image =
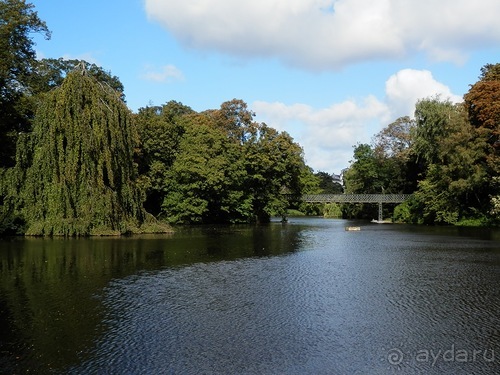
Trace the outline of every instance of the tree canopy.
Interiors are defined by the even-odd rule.
[[[36,112],[33,131],[22,138],[18,145],[17,162],[12,176],[24,175],[13,195],[20,196],[21,213],[27,224],[26,233],[32,235],[75,235],[106,234],[132,231],[139,227],[144,220],[140,191],[135,186],[137,174],[133,161],[133,155],[138,139],[130,111],[120,99],[116,92],[88,75],[82,70],[68,74],[61,86],[47,94]]]
[[[0,233],[24,233],[34,235],[65,235],[114,234],[149,230],[162,231],[166,229],[156,219],[175,224],[265,222],[273,215],[285,215],[287,208],[299,208],[305,212],[318,213],[318,209],[299,200],[303,193],[343,192],[328,173],[314,171],[305,164],[303,150],[289,134],[254,120],[255,115],[242,99],[234,99],[222,103],[219,108],[197,112],[188,106],[173,100],[162,106],[143,107],[134,115],[126,106],[123,86],[118,78],[97,65],[78,60],[50,59],[36,60],[31,33],[42,33],[49,39],[50,31],[31,6],[23,0],[0,0],[0,134],[3,144],[0,150]],[[407,116],[397,119],[374,136],[371,144],[356,144],[350,166],[344,174],[345,193],[415,193],[413,199],[396,208],[395,215],[401,221],[446,224],[467,223],[500,224],[500,64],[488,64],[483,67],[478,81],[471,86],[462,103],[456,104],[438,97],[421,99],[416,105],[414,119]],[[373,206],[360,206],[343,210],[350,216],[373,217]]]
[[[37,94],[47,92],[61,85],[65,77],[72,71],[83,68],[87,75],[94,77],[100,82],[110,87],[117,92],[122,100],[125,101],[124,87],[119,78],[104,70],[95,64],[87,62],[83,60],[73,59],[63,59],[65,58],[53,59],[49,58],[35,61],[32,67],[33,73],[30,78],[29,83],[29,88],[32,94]]]
[[[0,5],[0,139],[2,139],[2,146],[0,150],[0,167],[12,167],[14,163],[15,147],[19,131],[25,131],[30,128],[30,121],[33,115],[33,108],[26,101],[29,90],[29,82],[33,76],[33,66],[36,62],[36,55],[33,47],[34,43],[30,37],[30,33],[43,33],[46,38],[50,38],[50,33],[45,23],[38,16],[34,10],[34,6],[22,0],[1,0]]]
[[[422,99],[416,103],[414,121],[408,117],[400,118],[377,134],[372,145],[358,145],[354,151],[354,160],[345,175],[346,187],[349,192],[370,192],[384,186],[386,192],[415,192],[413,199],[395,210],[398,220],[431,224],[497,224],[500,218],[500,176],[500,64],[483,66],[479,79],[465,95],[463,103],[455,104],[437,97]]]
[[[283,189],[299,194],[304,186],[304,174],[311,173],[304,163],[302,150],[289,135],[253,121],[254,114],[247,108],[247,104],[238,98],[221,104],[219,109],[197,113],[180,103],[170,102],[162,107],[141,109],[136,117],[142,144],[140,152],[141,157],[139,167],[142,172],[141,183],[146,192],[146,206],[150,212],[173,223],[241,222],[268,221],[271,215],[283,214],[288,204],[287,198],[283,193]]]

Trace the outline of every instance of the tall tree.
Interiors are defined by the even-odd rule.
[[[403,159],[408,158],[408,154],[412,144],[412,131],[415,127],[415,121],[407,116],[399,118],[380,131],[374,138],[375,152],[384,154],[384,155],[389,157],[394,156]]]
[[[238,143],[245,143],[256,131],[256,125],[253,119],[256,114],[249,110],[247,105],[242,99],[233,99],[233,100],[222,103],[219,110],[211,111],[215,124],[225,132],[229,138]]]
[[[359,144],[354,147],[353,161],[350,166],[344,173],[344,180],[346,193],[364,193],[379,194],[384,192],[387,185],[387,180],[385,177],[385,165],[383,165],[372,147],[368,144]],[[372,218],[376,217],[376,208],[374,205],[361,204],[357,205],[349,205],[344,208],[345,214],[349,217],[359,217]]]
[[[180,143],[186,130],[186,125],[191,121],[187,118],[195,112],[191,108],[175,101],[171,101],[162,106],[141,108],[136,116],[136,122],[140,140],[138,163],[140,176],[139,181],[141,187],[145,194],[144,208],[150,213],[157,216],[162,212],[162,204],[165,197],[169,171],[180,151]]]
[[[471,124],[477,129],[481,137],[487,142],[488,146],[487,150],[489,166],[495,174],[500,174],[500,64],[493,65],[489,64],[482,68],[482,73],[478,82],[473,85],[464,97]]]
[[[35,94],[47,92],[61,85],[64,79],[70,72],[83,66],[87,74],[95,78],[100,82],[109,86],[117,92],[122,100],[125,101],[124,87],[119,78],[95,64],[87,62],[83,60],[73,59],[63,59],[65,58],[53,59],[49,58],[35,61],[32,66],[32,73],[29,78],[29,89],[31,93]]]
[[[244,189],[245,173],[240,147],[229,139],[223,131],[213,126],[211,119],[204,114],[190,115],[191,124],[186,126],[186,131],[179,145],[179,152],[172,166],[167,173],[165,181],[165,197],[161,206],[165,216],[170,222],[188,224],[192,223],[229,222],[245,221],[249,215],[250,207]]]
[[[373,193],[380,194],[384,188],[385,182],[381,175],[381,170],[378,166],[377,158],[373,148],[368,144],[358,144],[354,149],[354,159],[349,169],[344,174],[344,179],[346,186],[346,192],[351,193]]]
[[[1,0],[0,5],[0,139],[2,139],[2,146],[0,150],[0,167],[11,167],[14,163],[15,146],[18,133],[30,129],[30,123],[33,113],[33,108],[26,104],[24,99],[29,93],[28,86],[36,56],[33,47],[34,43],[30,37],[30,33],[43,33],[48,40],[50,33],[45,23],[39,18],[32,5],[23,0]]]
[[[436,99],[429,99],[418,102],[416,110],[417,118],[417,126],[415,134],[415,153],[425,164],[425,171],[419,184],[416,196],[418,204],[414,206],[419,217],[426,223],[443,223],[448,224],[456,222],[470,216],[477,216],[480,211],[484,212],[487,203],[487,177],[485,167],[484,143],[476,130],[468,121],[466,108],[462,105],[454,105],[447,101],[443,102]]]
[[[417,102],[415,113],[415,118],[416,124],[414,138],[414,150],[420,161],[426,166],[437,163],[443,163],[442,157],[447,156],[439,151],[440,141],[447,137],[451,131],[450,123],[452,114],[455,110],[454,105],[449,100],[443,101],[437,97],[430,99],[424,99]]]
[[[272,215],[284,215],[288,204],[288,199],[282,194],[284,189],[293,195],[298,196],[302,193],[306,179],[302,178],[309,172],[303,160],[303,150],[288,133],[278,131],[264,124],[255,125],[256,132],[251,135],[243,146],[245,165],[248,177],[245,186],[252,198],[253,212],[253,220],[260,222],[267,222]]]
[[[140,192],[135,185],[136,171],[133,162],[134,148],[138,141],[130,112],[116,92],[81,70],[68,74],[61,86],[47,94],[37,112],[33,130],[18,147],[17,173],[22,174],[26,169],[25,178],[18,181],[15,194],[22,198],[22,213],[27,223],[27,235],[76,235],[115,234],[137,230],[146,217],[142,209]]]
[[[490,203],[492,207],[490,213],[496,221],[500,221],[499,209],[500,195],[500,185],[498,182],[500,178],[500,64],[487,64],[481,70],[481,74],[478,82],[473,85],[464,97],[469,116],[469,120],[478,134],[478,140],[481,140],[484,144],[486,164],[485,168],[486,172],[489,176],[489,188],[487,194],[492,197]]]
[[[197,113],[179,103],[172,102],[166,107],[141,110],[138,116],[141,139],[141,181],[147,193],[146,209],[175,223],[239,222],[268,221],[271,215],[283,214],[289,202],[283,190],[299,196],[305,187],[315,186],[316,180],[304,163],[302,150],[288,134],[279,132],[265,125],[253,122],[253,114],[244,102],[235,99],[221,105],[220,109]],[[161,114],[166,112],[172,115],[166,117]]]
[[[415,159],[415,153],[412,152],[413,142],[413,137],[415,129],[415,121],[409,117],[405,116],[397,119],[388,125],[375,135],[372,142],[375,155],[379,162],[380,168],[384,169],[386,177],[385,188],[387,192],[397,193],[402,192],[407,193],[411,193],[416,190],[417,179],[422,171],[421,170],[418,163]]]

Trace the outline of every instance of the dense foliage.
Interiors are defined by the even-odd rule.
[[[12,167],[14,163],[15,147],[19,131],[25,131],[30,128],[30,119],[34,113],[30,101],[30,81],[33,76],[32,69],[36,56],[29,33],[42,33],[49,39],[50,34],[45,23],[39,18],[32,5],[19,0],[1,0],[0,5],[0,139],[2,139],[2,146],[0,150],[0,167]]]
[[[197,113],[188,107],[176,102],[169,102],[164,107],[142,108],[137,115],[137,123],[142,142],[139,168],[142,172],[141,183],[146,193],[146,206],[150,212],[172,223],[245,222],[267,222],[271,215],[283,215],[289,203],[289,195],[283,194],[284,190],[289,194],[299,196],[307,183],[307,178],[313,178],[312,173],[306,166],[303,160],[302,150],[287,133],[279,132],[265,124],[253,122],[254,115],[243,101],[235,99],[221,105],[220,109]]]
[[[36,60],[30,33],[41,32],[50,38],[50,33],[31,5],[22,0],[1,0],[0,5],[0,132],[5,143],[1,151],[0,180],[0,233],[23,233],[31,235],[76,235],[109,234],[166,229],[154,216],[171,223],[244,222],[267,222],[271,215],[283,215],[290,201],[297,203],[303,188],[316,184],[311,170],[305,166],[301,149],[289,135],[253,121],[254,115],[240,99],[223,103],[219,109],[198,113],[183,104],[172,101],[161,107],[145,107],[134,116],[125,105],[123,86],[117,77],[93,64],[78,60],[48,59]]]
[[[104,71],[100,66],[83,61],[74,59],[68,60],[60,58],[58,59],[46,59],[36,60],[32,65],[32,73],[29,81],[29,85],[31,93],[36,94],[47,92],[62,85],[63,81],[68,74],[76,69],[84,69],[87,75],[94,77],[102,84],[107,85],[118,93],[121,100],[125,101],[124,88],[118,77],[114,76],[109,72]]]
[[[479,81],[471,86],[462,103],[455,104],[437,97],[420,100],[416,105],[414,120],[408,117],[400,118],[383,130],[375,137],[372,145],[360,144],[355,147],[353,162],[344,177],[347,192],[352,193],[415,193],[413,199],[395,208],[395,220],[433,224],[490,225],[498,223],[500,208],[500,63],[483,67]],[[359,206],[348,213],[354,216],[375,216],[371,206]]]
[[[178,224],[211,223],[266,222],[273,215],[286,216],[288,208],[308,214],[341,215],[355,217],[376,217],[374,205],[320,206],[301,202],[300,196],[305,193],[414,193],[413,198],[394,209],[395,219],[409,222],[455,224],[494,224],[500,221],[500,64],[483,66],[478,82],[472,85],[462,104],[453,104],[438,97],[419,100],[416,106],[414,118],[402,117],[390,124],[374,137],[372,144],[356,144],[352,164],[345,172],[343,188],[328,172],[314,172],[305,164],[301,147],[285,132],[279,132],[266,124],[254,122],[254,114],[244,101],[235,99],[222,103],[220,108],[198,112],[179,102],[171,101],[162,106],[141,108],[135,115],[126,106],[123,86],[119,79],[96,65],[77,60],[49,59],[36,60],[30,33],[38,32],[50,37],[50,33],[31,5],[22,0],[0,0],[0,133],[3,143],[0,153],[0,233],[42,235],[65,235],[113,234],[143,231],[165,231],[164,222]]]
[[[27,223],[26,233],[34,235],[78,235],[119,233],[131,231],[144,221],[140,191],[135,186],[136,172],[133,163],[133,152],[138,140],[132,121],[132,116],[115,91],[86,75],[85,70],[70,73],[60,87],[47,94],[36,112],[33,131],[22,137],[18,143],[17,164],[8,175],[18,180],[11,182],[11,196],[17,197],[20,213]]]

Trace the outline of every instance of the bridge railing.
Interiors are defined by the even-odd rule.
[[[410,198],[412,194],[318,194],[314,195],[310,194],[302,195],[302,199],[304,202],[315,203],[401,203]]]

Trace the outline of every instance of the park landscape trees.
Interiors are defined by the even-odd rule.
[[[372,145],[356,145],[354,153],[354,160],[345,175],[347,192],[359,192],[370,188],[388,193],[414,193],[413,198],[395,209],[395,218],[401,221],[434,224],[489,225],[498,223],[499,204],[500,100],[500,64],[483,66],[478,82],[472,85],[462,103],[454,104],[438,97],[422,99],[416,104],[414,119],[401,118],[377,134]]]
[[[116,91],[102,84],[94,77],[88,75],[83,67],[67,75],[60,86],[46,94],[35,113],[33,130],[19,139],[16,165],[8,176],[18,177],[17,184],[11,184],[11,195],[19,198],[19,212],[27,223],[26,234],[41,235],[78,235],[123,233],[136,230],[144,221],[141,197],[135,181],[137,177],[133,161],[133,152],[139,141],[132,120],[132,114],[120,99]]]
[[[50,32],[45,23],[39,18],[32,5],[18,0],[5,0],[0,2],[0,137],[2,141],[2,147],[0,147],[0,167],[12,167],[14,163],[15,147],[18,133],[30,129],[30,121],[34,111],[30,86],[30,82],[32,78],[32,68],[36,60],[36,54],[33,48],[33,43],[29,33],[42,33],[46,38],[50,38]]]
[[[77,60],[49,59],[36,60],[29,33],[38,32],[50,38],[50,31],[31,6],[23,0],[0,0],[0,133],[3,143],[0,153],[0,233],[42,235],[75,235],[108,234],[167,230],[162,221],[172,224],[266,222],[273,215],[283,215],[289,207],[316,214],[321,210],[299,201],[301,194],[327,192],[332,188],[329,174],[316,173],[304,163],[303,149],[285,132],[280,132],[268,125],[254,121],[254,114],[243,100],[235,99],[222,103],[220,108],[197,112],[182,103],[171,101],[162,106],[143,107],[135,115],[126,106],[123,86],[119,79],[96,65]],[[401,221],[446,224],[464,223],[495,224],[500,221],[500,64],[483,66],[478,82],[472,85],[461,104],[453,104],[438,97],[423,99],[417,103],[414,118],[402,117],[390,124],[374,137],[372,144],[356,144],[351,165],[343,175],[346,193],[415,193],[411,199],[395,209],[395,218]],[[373,217],[373,207],[361,206],[343,209],[346,216]]]
[[[289,203],[281,190],[285,188],[298,195],[312,171],[305,166],[301,147],[287,134],[253,121],[254,115],[243,101],[235,99],[222,104],[220,109],[198,113],[181,103],[172,101],[161,107],[144,107],[135,115],[126,107],[122,85],[118,78],[96,66],[82,61],[57,59],[36,60],[29,32],[50,33],[31,5],[22,0],[0,1],[2,56],[0,69],[1,131],[5,143],[0,170],[0,232],[36,235],[91,235],[166,230],[157,219],[172,223],[241,222],[268,221],[271,215],[283,213]]]
[[[242,100],[235,99],[222,103],[219,109],[198,113],[176,102],[170,102],[159,108],[143,108],[138,112],[137,123],[142,139],[141,163],[138,168],[143,171],[142,183],[146,192],[146,205],[160,217],[172,223],[243,222],[264,222],[269,220],[270,216],[283,214],[288,204],[287,196],[281,193],[285,187],[290,194],[299,195],[306,184],[305,176],[313,176],[303,161],[303,151],[287,133],[279,132],[265,124],[253,122],[254,115]],[[173,116],[168,115],[174,108],[178,109]]]

